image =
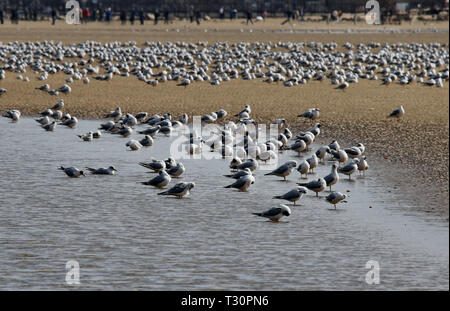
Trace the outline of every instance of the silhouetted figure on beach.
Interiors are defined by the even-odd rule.
[[[154,25],[157,25],[158,23],[159,18],[160,14],[158,10],[157,9],[154,13]]]
[[[56,16],[57,14],[55,8],[52,8],[51,12],[52,24],[53,25],[55,25],[56,21]]]
[[[200,25],[201,14],[199,10],[196,9],[195,16],[196,21],[197,25]]]
[[[293,13],[290,9],[286,12],[287,18],[287,19],[280,24],[283,25],[286,23],[290,23]]]
[[[3,9],[0,8],[0,23],[3,24],[4,24],[4,16]]]
[[[139,13],[140,24],[143,25],[144,25],[145,18],[145,14],[143,9],[141,9]]]
[[[167,8],[164,12],[164,24],[169,24],[169,11]]]
[[[252,12],[248,10],[246,13],[247,20],[246,21],[247,25],[248,25],[250,21],[252,25],[253,24],[252,17],[253,19],[252,14]]]
[[[194,21],[194,14],[195,16],[194,8],[195,7],[191,6],[189,11],[189,15],[190,23],[193,23]]]
[[[106,11],[106,15],[105,19],[108,24],[111,20],[112,16],[112,10],[109,6],[108,9]]]
[[[124,25],[126,24],[126,13],[123,9],[120,14],[120,16],[121,24]]]
[[[16,24],[20,23],[19,22],[19,19],[18,10],[16,9],[12,9],[11,12],[11,23]]]
[[[130,18],[130,24],[133,25],[134,25],[134,23],[136,15],[136,11],[134,9],[131,11]]]

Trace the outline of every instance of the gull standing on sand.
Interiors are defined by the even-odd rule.
[[[400,107],[392,111],[388,116],[388,118],[390,118],[394,117],[398,119],[402,118],[404,116],[405,112],[405,111],[402,105]]]
[[[280,204],[279,207],[271,208],[270,210],[260,213],[251,213],[254,215],[267,218],[274,222],[278,222],[282,217],[291,215],[291,211],[289,207],[283,204]]]
[[[295,207],[297,201],[301,199],[303,195],[307,193],[307,188],[300,186],[299,186],[294,189],[280,196],[274,196],[273,199],[279,199],[286,200],[292,202]]]
[[[61,170],[63,170],[66,175],[73,178],[77,178],[82,175],[82,176],[86,176],[83,171],[80,170],[74,167],[70,167],[66,168],[62,166],[58,168]]]
[[[153,186],[158,188],[162,188],[169,184],[171,180],[171,176],[164,170],[159,171],[159,175],[150,180],[146,182],[140,182],[144,185],[148,185]]]
[[[345,202],[347,201],[341,201],[343,200],[348,197],[346,196],[348,195],[343,194],[339,192],[333,192],[326,197],[326,201],[330,203],[331,204],[333,204],[335,209],[336,209],[336,205],[340,202]]]
[[[121,108],[119,107],[118,107],[113,111],[111,111],[107,116],[106,114],[106,118],[113,118],[117,123],[118,119],[122,116]]]
[[[175,196],[179,199],[190,194],[190,190],[195,187],[195,183],[191,182],[180,182],[175,185],[175,186],[168,190],[157,194],[160,195],[171,195]]]
[[[264,174],[265,176],[270,175],[274,175],[285,178],[284,179],[284,181],[288,181],[286,179],[286,177],[290,175],[297,165],[297,162],[293,160],[289,161],[288,161],[282,165],[271,172]]]
[[[316,192],[316,196],[318,197],[318,193],[324,191],[324,190],[326,187],[326,181],[322,178],[317,179],[319,180],[309,182],[307,183],[296,183],[299,185],[305,187],[310,190],[314,192]]]
[[[312,108],[297,116],[300,118],[306,118],[311,120],[315,120],[319,118],[320,114],[320,109],[318,108]]]

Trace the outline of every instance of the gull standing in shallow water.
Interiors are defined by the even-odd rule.
[[[224,187],[227,188],[234,188],[239,190],[243,192],[246,192],[250,186],[252,184],[255,182],[255,178],[251,175],[245,175],[234,182],[234,183]]]
[[[359,160],[357,159],[353,159],[352,161],[343,167],[338,168],[338,172],[349,176],[349,180],[351,180],[351,175],[357,171],[358,170],[358,166]]]
[[[323,178],[326,182],[326,185],[330,187],[330,192],[331,190],[331,186],[335,184],[339,181],[339,175],[337,171],[338,169],[338,165],[335,163],[333,163],[331,167],[331,173]]]
[[[58,169],[65,171],[63,172],[67,174],[66,175],[73,178],[77,178],[82,175],[82,176],[86,176],[83,171],[80,170],[74,167],[70,167],[66,168],[62,166]]]
[[[296,183],[299,185],[305,187],[314,192],[316,192],[316,197],[318,197],[318,193],[323,191],[326,187],[326,182],[323,178],[319,178],[317,181],[313,181],[306,183]]]
[[[293,160],[291,160],[282,165],[271,172],[264,174],[265,176],[270,175],[274,175],[285,178],[284,179],[284,181],[287,181],[286,178],[289,174],[290,175],[297,165],[297,162]]]
[[[270,210],[260,213],[251,213],[254,215],[267,218],[274,222],[278,222],[282,217],[291,215],[291,211],[289,207],[283,204],[280,204],[279,207],[271,208]]]
[[[300,186],[299,186],[294,189],[280,196],[274,196],[273,199],[279,199],[286,200],[292,202],[295,207],[297,201],[301,199],[303,195],[307,193],[307,188]]]
[[[93,174],[96,175],[114,175],[117,170],[112,166],[111,166],[107,168],[98,168],[98,169],[87,167],[85,168]]]
[[[330,203],[331,204],[333,204],[335,209],[336,209],[336,203],[337,205],[340,201],[345,202],[347,201],[341,201],[347,198],[347,195],[343,194],[339,192],[333,192],[326,197],[326,201]]]
[[[171,195],[175,196],[180,199],[185,196],[189,195],[190,194],[190,190],[195,187],[195,183],[191,182],[180,182],[175,185],[175,186],[168,190],[157,194],[160,195]]]
[[[153,186],[158,188],[162,188],[169,184],[171,180],[171,178],[169,174],[164,170],[160,170],[159,175],[150,180],[146,182],[142,182],[143,185],[148,185]]]

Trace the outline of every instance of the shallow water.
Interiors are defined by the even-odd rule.
[[[0,118],[0,163],[2,174],[0,181],[0,289],[34,289],[178,290],[182,289],[205,290],[227,289],[236,290],[391,290],[449,289],[449,223],[428,215],[411,211],[412,200],[387,183],[381,168],[373,164],[366,177],[357,177],[352,181],[342,180],[332,189],[350,194],[347,204],[340,204],[335,211],[324,199],[324,192],[319,199],[310,193],[300,201],[302,206],[292,207],[292,215],[275,224],[250,214],[284,202],[270,198],[284,193],[294,187],[300,175],[295,171],[287,183],[274,176],[263,176],[263,169],[256,172],[256,182],[247,193],[222,188],[232,182],[221,175],[229,173],[227,161],[218,159],[208,161],[182,160],[187,170],[179,181],[193,181],[197,184],[190,196],[181,200],[156,195],[160,190],[138,184],[155,176],[136,162],[169,157],[170,142],[177,137],[157,136],[154,146],[134,152],[126,151],[125,144],[129,139],[107,134],[92,142],[83,142],[75,136],[97,128],[101,121],[81,120],[76,130],[59,126],[53,134],[40,129],[33,119],[24,118],[15,124]],[[73,180],[56,168],[61,165],[83,168],[114,165],[118,170],[117,176],[90,176]],[[78,260],[80,267],[80,285],[65,285],[67,260]],[[380,284],[369,285],[365,283],[366,263],[375,259],[380,265]],[[328,164],[319,166],[318,175],[310,175],[309,180],[327,174],[330,169]],[[280,160],[299,159],[287,152]]]

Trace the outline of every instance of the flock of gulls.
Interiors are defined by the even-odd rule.
[[[91,79],[108,82],[118,76],[125,77],[133,77],[153,87],[168,81],[174,81],[180,86],[187,87],[196,82],[207,82],[215,86],[237,78],[245,80],[261,79],[264,83],[278,83],[288,87],[302,85],[312,81],[328,81],[338,89],[345,89],[361,80],[379,81],[384,85],[396,83],[403,85],[415,83],[427,86],[442,87],[449,78],[449,55],[448,44],[433,43],[427,44],[409,43],[381,44],[377,42],[354,45],[348,42],[341,46],[334,42],[329,43],[313,42],[279,42],[275,43],[249,42],[232,43],[222,42],[211,44],[207,42],[188,43],[184,42],[145,42],[141,48],[135,41],[102,43],[94,41],[65,45],[61,42],[48,41],[16,43],[0,44],[0,63],[4,64],[0,69],[0,81],[5,78],[6,71],[18,72],[17,79],[28,82],[30,77],[24,76],[28,67],[39,75],[38,80],[45,81],[51,75],[61,72],[67,75],[66,83],[55,88],[46,83],[36,88],[51,95],[68,94],[73,90],[71,84],[77,79],[88,85]],[[4,88],[0,88],[0,96],[8,91]]]
[[[297,171],[298,176],[302,182],[298,182],[296,187],[283,194],[273,196],[273,198],[290,202],[295,206],[306,193],[311,192],[318,196],[329,188],[329,194],[325,196],[325,200],[336,208],[338,203],[347,202],[348,195],[331,190],[338,183],[342,174],[350,179],[353,174],[358,173],[364,175],[369,167],[364,154],[366,149],[362,142],[347,148],[341,148],[336,140],[311,151],[312,145],[321,132],[321,125],[317,121],[320,115],[318,108],[311,108],[297,116],[311,121],[311,128],[305,132],[301,131],[295,136],[286,125],[285,119],[277,119],[272,122],[279,130],[276,136],[260,142],[258,128],[251,116],[251,107],[247,104],[244,109],[235,115],[236,121],[224,121],[228,113],[223,109],[201,116],[202,124],[215,123],[217,131],[209,137],[202,137],[195,131],[188,131],[183,144],[185,153],[190,155],[204,151],[218,153],[220,157],[229,161],[230,174],[224,176],[234,181],[224,188],[246,192],[255,182],[254,171],[268,162],[277,163],[279,154],[284,153],[298,160],[289,160],[263,176],[277,176],[286,181],[288,176]],[[152,146],[159,137],[170,136],[173,131],[189,128],[189,116],[185,113],[176,120],[170,113],[150,115],[144,111],[134,115],[129,113],[123,114],[119,106],[104,117],[109,120],[100,124],[98,130],[76,135],[83,141],[90,142],[107,134],[128,137],[135,131],[143,136],[141,140],[131,139],[125,145],[126,149],[133,151]],[[141,162],[137,164],[155,173],[155,177],[140,184],[161,189],[169,187],[172,179],[180,179],[186,170],[183,164],[172,157],[166,159],[152,159],[148,162]],[[75,117],[63,112],[64,100],[59,100],[54,106],[41,112],[41,116],[35,120],[45,131],[55,131],[56,126],[66,126],[75,129],[78,121]],[[75,167],[62,167],[58,168],[71,178],[86,176],[86,172],[98,175],[114,175],[118,171],[113,166],[98,168],[86,167],[86,171]],[[178,182],[167,190],[158,193],[158,195],[171,195],[180,199],[188,195],[195,186],[195,182]],[[253,214],[276,221],[291,214],[291,209],[285,204],[281,204],[264,212]],[[303,181],[313,174],[315,169],[320,164],[330,163],[330,174],[308,181]],[[15,122],[20,120],[20,110],[8,110],[4,116]],[[388,117],[400,118],[405,114],[402,106],[389,113]]]
[[[141,48],[133,41],[122,43],[118,42],[102,43],[91,41],[65,45],[60,42],[44,41],[40,42],[12,42],[0,45],[0,84],[8,71],[18,74],[17,79],[26,82],[31,81],[26,75],[28,69],[38,75],[37,80],[44,81],[50,76],[60,72],[68,76],[63,85],[53,88],[47,83],[35,88],[52,96],[71,93],[75,80],[80,80],[87,85],[91,79],[107,82],[118,77],[133,77],[153,87],[169,81],[175,81],[179,87],[187,87],[196,82],[208,82],[214,86],[238,78],[245,80],[260,79],[265,83],[279,83],[288,87],[305,84],[311,81],[324,81],[328,79],[338,89],[345,89],[362,79],[378,81],[385,85],[396,83],[403,85],[418,83],[428,86],[441,87],[449,78],[449,63],[448,46],[437,43],[425,44],[412,43],[382,44],[374,42],[355,46],[349,42],[341,46],[333,42],[325,44],[319,42],[255,43],[244,42],[236,43],[218,42],[210,45],[206,42],[191,43],[179,42],[173,43],[145,42]],[[332,191],[332,187],[338,183],[342,174],[350,178],[355,173],[365,174],[369,167],[365,154],[366,149],[363,143],[343,149],[336,140],[311,151],[312,144],[321,133],[320,119],[320,108],[311,108],[297,116],[311,121],[311,128],[294,136],[283,118],[272,121],[279,129],[278,135],[263,142],[258,142],[259,132],[251,115],[252,109],[247,105],[243,110],[233,116],[234,121],[226,121],[227,113],[223,108],[200,117],[203,124],[220,124],[220,128],[212,138],[201,137],[195,131],[186,136],[185,151],[189,154],[198,154],[205,150],[219,153],[225,159],[231,160],[229,166],[231,173],[224,176],[234,181],[225,187],[245,192],[255,183],[254,171],[269,161],[277,161],[279,153],[286,153],[297,159],[288,161],[264,176],[278,176],[284,180],[297,170],[301,182],[294,188],[272,198],[290,202],[295,206],[306,193],[313,192],[316,196],[325,191],[331,192],[324,199],[336,209],[337,204],[347,201],[348,195]],[[130,139],[125,145],[128,150],[136,151],[154,145],[158,137],[170,136],[173,131],[189,128],[189,117],[185,112],[177,120],[171,113],[150,115],[147,111],[136,114],[125,113],[118,107],[105,116],[107,122],[100,124],[98,129],[78,135],[79,139],[89,142],[99,139],[105,134],[127,137],[134,133],[142,135],[142,139]],[[155,177],[141,184],[161,189],[168,188],[157,195],[171,195],[181,199],[195,187],[195,182],[179,182],[170,187],[172,180],[181,178],[186,169],[183,164],[170,157],[166,159],[155,159],[137,164],[156,173]],[[61,99],[53,106],[42,112],[36,122],[46,131],[55,131],[58,126],[76,128],[79,119],[63,111],[65,101]],[[68,176],[74,178],[86,176],[86,172],[99,175],[113,175],[118,171],[112,166],[101,168],[58,167]],[[284,203],[269,210],[254,214],[275,221],[291,214],[291,209]],[[307,180],[319,163],[330,163],[330,173],[322,177]],[[6,112],[5,116],[16,122],[21,118],[21,112],[14,109]],[[386,116],[401,119],[405,113],[405,107],[401,106]],[[7,95],[6,88],[0,88],[0,98]]]

